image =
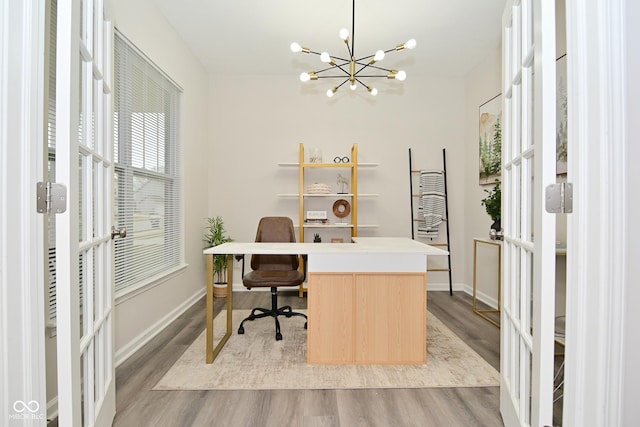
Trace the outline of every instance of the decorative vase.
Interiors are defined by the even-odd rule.
[[[494,221],[490,228],[490,239],[493,240],[502,240],[503,232],[502,233],[501,223],[501,219],[499,218],[495,220]]]

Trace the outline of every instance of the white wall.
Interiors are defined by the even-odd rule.
[[[502,76],[501,61],[501,47],[497,46],[493,55],[487,56],[485,60],[467,75],[464,83],[466,92],[464,125],[465,133],[464,165],[466,172],[464,183],[465,200],[463,221],[465,225],[463,245],[466,263],[464,281],[470,288],[473,284],[473,238],[488,238],[492,221],[480,201],[487,196],[483,189],[492,189],[491,185],[479,186],[479,106],[501,93],[501,80]],[[479,245],[478,250],[478,267],[477,290],[479,298],[493,306],[497,306],[497,252],[494,246]]]
[[[298,162],[299,143],[304,143],[307,152],[314,147],[322,149],[324,160],[331,161],[337,155],[349,155],[352,143],[359,143],[359,162],[377,162],[378,168],[359,168],[359,193],[379,193],[379,198],[359,200],[359,223],[375,223],[381,226],[376,229],[360,229],[359,236],[411,236],[408,148],[413,148],[414,169],[442,168],[442,148],[447,149],[453,262],[453,283],[462,283],[465,279],[464,271],[465,147],[465,83],[461,78],[442,78],[410,75],[404,83],[375,80],[381,91],[375,99],[360,89],[354,93],[341,89],[332,100],[323,95],[330,84],[320,81],[301,84],[294,69],[287,76],[261,75],[212,76],[210,82],[210,122],[211,139],[209,150],[209,216],[222,215],[232,238],[238,241],[253,241],[259,217],[271,214],[289,215],[298,224],[298,200],[278,198],[277,193],[298,193],[298,169],[278,167],[278,162]],[[443,273],[433,273],[429,279],[430,285],[449,282]],[[323,182],[334,186],[338,172],[329,172]],[[235,273],[233,282],[240,283],[240,275]],[[325,209],[331,213],[332,200]],[[441,226],[441,236],[443,241],[445,229]]]
[[[184,232],[185,260],[188,266],[182,273],[135,297],[122,302],[117,301],[115,317],[116,352],[122,352],[128,346],[144,337],[154,325],[182,304],[202,291],[205,284],[201,237],[203,222],[207,207],[207,173],[208,165],[206,156],[208,103],[207,92],[208,80],[205,70],[182,40],[159,12],[152,0],[108,0],[108,11],[115,26],[160,68],[182,87],[181,106],[182,119],[180,141],[182,145],[184,214],[185,228]]]
[[[624,382],[622,392],[622,425],[634,425],[640,417],[640,407],[638,403],[640,396],[640,368],[638,362],[640,358],[640,336],[637,332],[637,304],[640,299],[640,289],[637,285],[637,281],[640,276],[640,265],[637,261],[640,255],[640,243],[638,239],[640,232],[637,218],[640,218],[640,202],[636,186],[640,179],[640,170],[637,166],[637,160],[640,156],[640,146],[637,142],[640,137],[640,123],[637,119],[640,115],[640,85],[637,78],[640,72],[640,29],[637,24],[640,19],[640,4],[636,1],[628,0],[624,2],[626,7],[624,35],[626,39],[626,53],[627,61],[625,73],[626,77],[627,93],[631,94],[626,101],[626,114],[627,126],[625,130],[627,151],[626,176],[627,187],[625,197],[629,203],[626,218],[626,230],[628,237],[624,250],[626,254],[627,269],[624,273],[627,281],[624,312],[624,317],[626,328],[624,335]]]

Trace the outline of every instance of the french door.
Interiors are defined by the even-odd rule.
[[[111,219],[113,169],[112,165],[111,86],[112,29],[110,23],[104,21],[102,0],[58,0],[56,71],[56,182],[67,186],[68,204],[67,211],[56,216],[56,236],[58,392],[59,426],[111,426],[115,413],[115,383],[113,349],[113,278]]]
[[[502,310],[501,315],[501,371],[500,404],[501,412],[505,426],[535,426],[552,425],[554,329],[555,275],[555,217],[544,210],[544,187],[555,183],[555,65],[555,0],[508,0],[503,15],[503,104],[504,124],[503,153],[503,223],[504,229]]]

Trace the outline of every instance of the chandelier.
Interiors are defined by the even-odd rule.
[[[364,86],[373,97],[379,92],[375,87],[366,84],[360,79],[371,78],[384,78],[405,81],[406,73],[401,70],[383,68],[376,64],[383,59],[388,52],[412,49],[416,46],[416,39],[411,39],[406,42],[388,50],[379,50],[372,55],[356,58],[354,49],[355,27],[355,0],[353,0],[352,9],[352,23],[351,38],[348,30],[344,28],[339,31],[339,36],[344,42],[348,51],[349,59],[333,56],[326,52],[316,52],[295,42],[290,45],[291,51],[295,53],[313,54],[318,55],[323,63],[329,64],[329,67],[316,71],[304,72],[299,76],[302,83],[323,78],[336,79],[342,79],[343,81],[326,92],[328,97],[332,97],[338,89],[348,82],[351,90],[356,90],[359,85]]]

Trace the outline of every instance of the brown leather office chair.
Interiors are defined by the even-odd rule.
[[[271,317],[275,318],[276,334],[276,340],[282,340],[278,315],[287,317],[298,316],[305,318],[304,328],[307,329],[307,316],[301,313],[293,312],[290,306],[277,307],[277,288],[299,286],[305,279],[305,274],[299,271],[299,261],[297,255],[255,255],[251,256],[251,267],[253,271],[244,275],[244,259],[243,263],[243,285],[249,289],[256,287],[270,287],[272,304],[271,309],[257,307],[252,310],[250,315],[241,322],[237,334],[244,334],[244,322],[266,317]],[[292,219],[286,217],[263,217],[259,223],[255,242],[296,242]]]

